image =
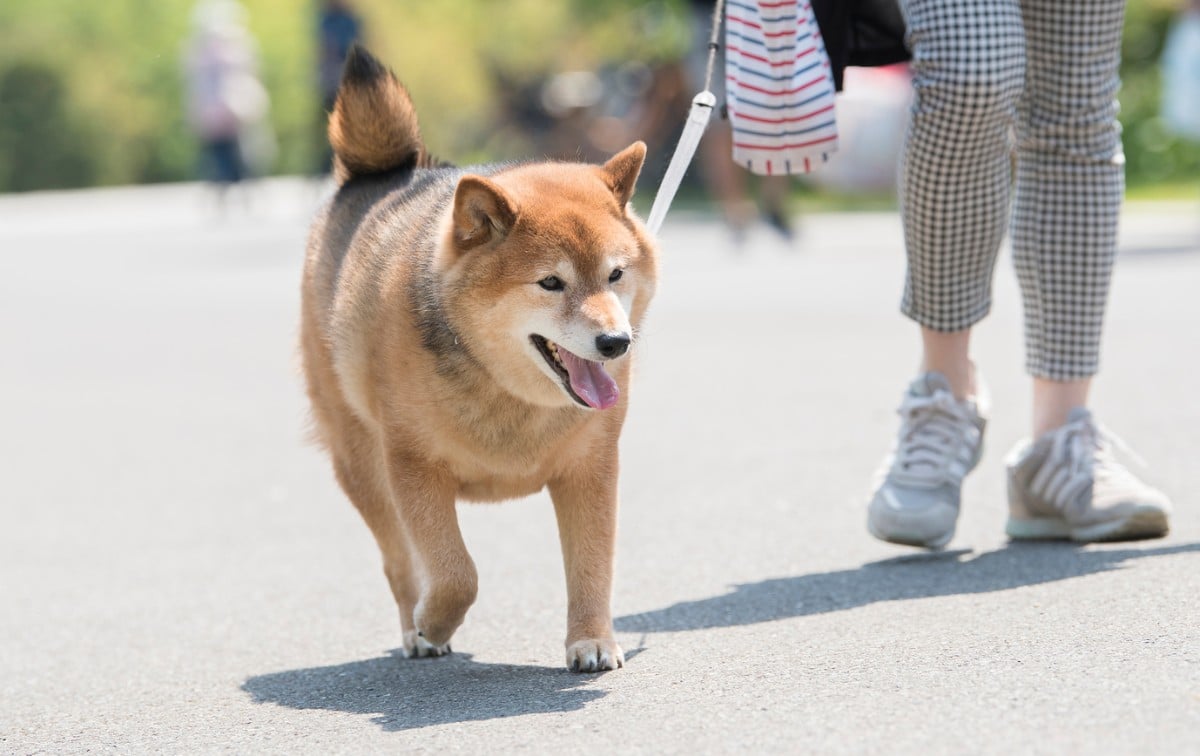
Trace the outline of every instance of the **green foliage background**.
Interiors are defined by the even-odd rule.
[[[195,175],[196,147],[184,124],[181,62],[194,0],[3,0],[0,4],[0,191],[185,180]],[[515,156],[524,148],[497,126],[496,72],[518,82],[556,71],[594,68],[605,62],[630,58],[651,61],[679,54],[690,42],[684,0],[357,0],[370,47],[402,76],[420,107],[432,151],[464,161]],[[280,146],[275,173],[310,173],[318,158],[319,120],[314,67],[315,3],[295,0],[245,0],[251,30],[259,42],[264,79],[272,98],[271,120]],[[1186,180],[1200,173],[1200,146],[1182,143],[1165,134],[1157,118],[1160,88],[1157,61],[1165,31],[1178,3],[1171,0],[1136,0],[1129,5],[1122,100],[1130,185]]]

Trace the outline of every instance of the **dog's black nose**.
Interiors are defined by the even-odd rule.
[[[606,358],[615,358],[621,356],[628,350],[631,340],[627,334],[620,333],[618,334],[603,334],[596,337],[596,346],[598,351]]]

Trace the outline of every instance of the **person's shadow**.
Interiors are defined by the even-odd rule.
[[[850,609],[878,602],[1000,591],[1062,580],[1123,568],[1129,560],[1200,551],[1200,543],[1150,548],[1102,548],[1085,550],[1071,543],[1016,543],[972,558],[970,549],[909,555],[870,563],[854,569],[773,579],[733,586],[733,591],[719,596],[679,603],[656,610],[616,618],[615,629],[626,632],[668,632],[738,626]]]

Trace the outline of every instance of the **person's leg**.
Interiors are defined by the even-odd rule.
[[[714,119],[699,145],[701,172],[710,195],[718,202],[725,220],[736,233],[742,231],[752,222],[755,211],[747,189],[744,169],[737,165],[731,160],[732,148],[732,132],[728,121]]]
[[[1027,84],[1018,115],[1018,164],[1013,226],[1014,260],[1023,294],[1028,371],[1033,375],[1033,441],[1020,443],[1009,457],[1008,478],[1010,515],[1006,530],[1013,538],[1069,538],[1079,541],[1118,540],[1160,536],[1167,532],[1170,506],[1165,495],[1141,482],[1118,462],[1103,431],[1086,408],[1091,381],[1098,368],[1103,319],[1116,250],[1118,218],[1124,182],[1116,98],[1125,0],[1021,0],[1028,45]]]
[[[1021,0],[1027,38],[1027,90],[1018,108],[1018,160],[1013,222],[1014,261],[1023,296],[1028,371],[1034,376],[1033,431],[1036,436],[1064,424],[1071,409],[1086,405],[1091,379],[1098,368],[1102,323],[1116,247],[1117,224],[1124,186],[1123,159],[1117,117],[1118,72],[1125,1],[1121,0]]]
[[[996,255],[1007,226],[1011,178],[1010,131],[1023,84],[1025,47],[1023,26],[1017,0],[989,0],[967,4],[945,0],[903,0],[902,5],[908,28],[908,42],[913,51],[914,102],[900,168],[900,196],[908,265],[902,311],[921,326],[926,368],[946,374],[959,397],[969,394],[969,329],[990,310],[992,273]]]
[[[957,520],[963,478],[977,464],[981,453],[985,410],[977,397],[969,354],[970,328],[989,312],[992,269],[1007,223],[1011,173],[1009,134],[1024,77],[1024,32],[1017,0],[980,0],[968,4],[952,0],[902,0],[913,64],[915,97],[901,163],[900,191],[908,267],[902,310],[921,327],[923,373],[911,384],[900,406],[901,429],[868,509],[869,532],[889,541],[938,549],[952,538]]]
[[[764,220],[767,224],[787,240],[792,240],[794,236],[793,225],[787,199],[790,183],[788,175],[774,175],[761,177],[758,188],[760,209]]]
[[[733,149],[733,136],[730,122],[715,113],[698,146],[698,165],[704,186],[711,199],[718,205],[723,218],[733,232],[735,240],[740,241],[745,231],[753,222],[756,211],[748,189],[745,169],[734,163],[731,157]],[[706,81],[708,62],[708,43],[712,32],[713,6],[693,4],[691,15],[692,42],[689,55],[683,61],[689,92],[694,93],[707,87],[716,97],[718,111],[726,102],[725,76],[726,66],[723,48],[718,48],[714,61],[711,81]]]
[[[970,327],[989,312],[993,265],[1006,228],[1011,174],[1009,131],[1023,83],[1024,37],[1020,13],[1015,0],[995,0],[967,5],[941,0],[908,0],[902,4],[913,54],[914,104],[901,163],[900,192],[908,265],[902,311],[920,325],[923,351],[922,370],[943,373],[959,400],[976,393],[969,353]]]

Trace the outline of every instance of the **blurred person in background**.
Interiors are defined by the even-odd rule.
[[[318,174],[327,174],[331,171],[333,154],[326,137],[327,117],[334,107],[344,62],[353,44],[362,39],[362,21],[346,0],[323,0],[320,5],[317,22],[317,73],[321,110],[318,114],[316,132],[318,151]]]
[[[725,221],[734,234],[735,241],[740,241],[758,216],[787,241],[794,239],[793,223],[786,205],[789,183],[786,175],[758,177],[758,206],[750,196],[748,172],[732,161],[733,139],[731,124],[724,114],[725,94],[725,58],[723,46],[717,50],[710,89],[715,96],[720,111],[719,116],[713,118],[699,144],[698,154],[702,176],[709,192],[719,204]],[[713,24],[714,0],[691,0],[693,39],[683,64],[693,95],[703,90]]]
[[[1172,24],[1166,38],[1161,60],[1163,77],[1162,116],[1169,130],[1182,138],[1200,142],[1200,0],[1191,0]]]
[[[595,71],[568,71],[549,76],[541,85],[537,108],[546,127],[538,130],[538,147],[554,159],[602,162],[633,140],[642,140],[657,154],[669,154],[677,137],[678,113],[688,107],[691,98],[684,90],[677,64],[651,65],[639,60],[628,59],[602,65]],[[643,181],[649,181],[654,172],[653,161],[648,158],[649,167],[643,167]]]
[[[193,29],[184,57],[187,100],[187,122],[201,145],[201,176],[217,186],[218,208],[224,212],[227,192],[231,186],[266,170],[274,152],[273,138],[266,119],[269,109],[269,97],[259,78],[257,48],[245,25],[245,9],[235,0],[202,0],[193,8]]]

